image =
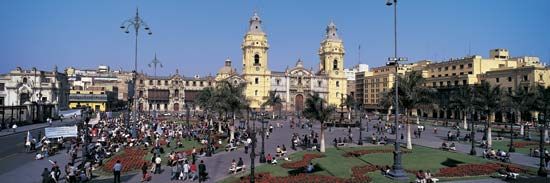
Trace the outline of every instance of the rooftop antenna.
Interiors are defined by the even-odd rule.
[[[359,44],[358,49],[358,65],[362,64],[361,63],[361,44]]]
[[[467,56],[470,57],[471,55],[471,41],[469,41],[468,44],[468,52]]]

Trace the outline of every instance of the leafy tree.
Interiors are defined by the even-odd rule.
[[[315,94],[308,94],[308,96],[305,102],[305,108],[303,112],[304,116],[309,119],[318,121],[321,125],[320,134],[320,152],[325,152],[325,133],[324,135],[325,124],[333,114],[337,108],[333,105],[328,105],[327,107],[326,101],[322,98],[320,97],[318,93],[313,93]]]

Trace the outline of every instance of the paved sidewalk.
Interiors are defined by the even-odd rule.
[[[51,126],[46,122],[40,122],[42,123],[27,125],[21,126],[16,128],[15,133],[14,130],[12,128],[8,129],[4,129],[0,131],[0,137],[21,133],[26,133],[27,131],[44,128],[49,127]],[[68,118],[70,119],[64,119],[62,123],[60,120],[56,120],[52,121],[52,126],[62,126],[68,124],[69,124],[74,121],[74,117],[73,119]],[[80,119],[78,116],[76,119]]]

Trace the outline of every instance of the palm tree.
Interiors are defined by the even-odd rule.
[[[329,120],[329,119],[333,114],[336,110],[336,107],[333,105],[326,106],[326,101],[322,98],[320,97],[318,93],[313,93],[315,94],[308,94],[308,97],[305,102],[305,108],[303,112],[304,116],[309,119],[319,121],[321,125],[320,134],[320,152],[325,152],[325,148],[324,131],[325,126],[324,123]]]
[[[346,95],[346,97],[343,104],[348,110],[349,111],[348,114],[348,120],[351,120],[351,114],[352,110],[356,105],[357,102],[355,101],[354,97],[350,95]]]
[[[524,135],[524,123],[520,120],[522,120],[522,113],[527,113],[531,111],[535,102],[535,93],[531,91],[530,91],[526,88],[517,87],[515,91],[507,92],[506,95],[505,99],[505,103],[507,107],[510,111],[514,111],[516,119],[516,122],[520,124],[520,135]]]
[[[476,98],[476,105],[479,106],[486,116],[487,121],[486,126],[487,149],[492,146],[492,132],[491,123],[493,123],[495,119],[495,113],[502,109],[502,95],[500,85],[495,86],[491,86],[488,82],[482,81],[480,85],[475,88]]]
[[[406,118],[405,122],[407,127],[407,149],[412,149],[411,130],[409,119],[409,113],[416,112],[416,110],[425,106],[432,104],[432,97],[435,92],[434,89],[423,86],[424,79],[419,71],[414,71],[404,76],[398,76],[400,81],[399,86],[399,98],[401,105],[404,109],[404,113]]]
[[[208,87],[200,91],[197,97],[197,104],[204,110],[205,114],[205,121],[208,121],[209,117],[209,112],[212,108],[215,102],[213,99],[214,95],[214,88],[210,87]]]
[[[464,129],[467,129],[467,123],[468,115],[472,115],[474,112],[476,108],[475,104],[476,100],[475,93],[473,90],[472,86],[466,85],[462,85],[458,90],[454,90],[451,94],[450,101],[450,106],[460,109],[463,113],[464,124]],[[475,156],[477,154],[475,148],[475,132],[474,123],[473,119],[470,123],[471,125],[470,132],[471,146],[470,155],[474,155]]]
[[[539,149],[544,149],[543,136],[546,138],[546,134],[543,134],[543,130],[546,131],[547,129],[548,115],[550,111],[550,87],[546,87],[538,85],[536,89],[535,101],[534,106],[537,112],[542,113],[544,117],[543,119],[539,119],[539,123],[541,123],[540,134],[539,145]],[[541,155],[539,161],[539,167],[538,174],[545,177],[548,175],[547,174],[544,162],[544,156]]]
[[[229,126],[230,132],[230,140],[234,139],[235,128],[235,124],[236,112],[240,111],[243,105],[243,101],[244,97],[243,93],[245,85],[243,84],[233,84],[228,81],[224,81],[218,85],[218,99],[217,103],[222,103],[221,106],[227,115],[230,113],[232,114],[232,120]]]
[[[468,130],[467,117],[469,113],[470,115],[473,111],[475,100],[473,91],[471,86],[465,85],[466,86],[462,86],[457,90],[452,91],[450,97],[450,101],[449,105],[453,108],[457,108],[462,111],[463,119],[463,128]]]
[[[269,91],[269,96],[264,97],[264,98],[266,101],[261,105],[262,107],[269,106],[272,108],[272,119],[276,118],[275,117],[275,107],[278,107],[279,109],[279,117],[281,116],[282,102],[282,100],[280,96],[275,93],[278,91],[274,90],[276,91]]]
[[[394,90],[390,90],[390,91],[382,93],[381,95],[382,95],[379,101],[379,103],[378,105],[382,107],[382,108],[387,110],[386,119],[387,122],[389,122],[389,119],[391,114],[391,110],[394,100],[393,101],[394,94]]]

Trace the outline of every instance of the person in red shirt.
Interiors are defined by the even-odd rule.
[[[197,175],[197,167],[195,163],[196,162],[192,162],[191,167],[190,165],[191,175],[192,178],[190,179],[194,181],[196,179]]]
[[[266,158],[267,162],[267,163],[271,164],[273,159],[271,155],[269,153]]]

